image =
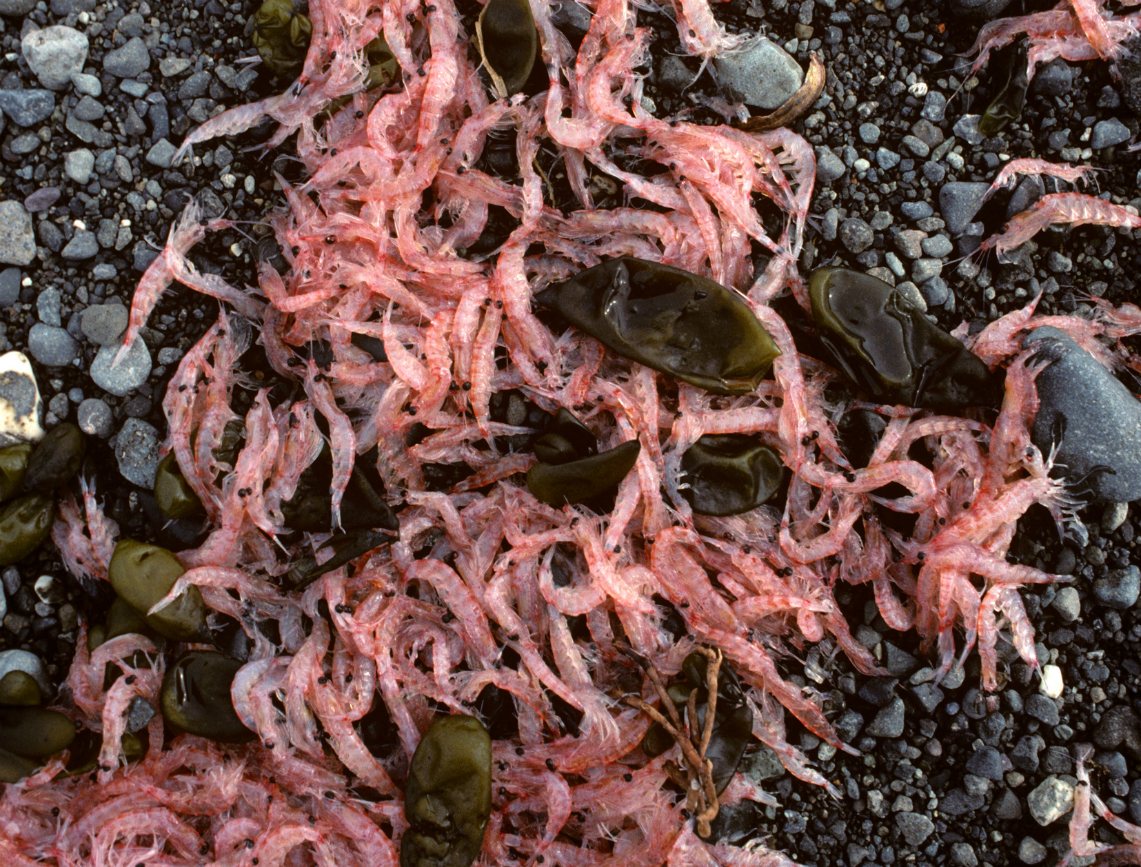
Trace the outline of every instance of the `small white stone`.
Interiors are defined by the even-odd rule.
[[[908,89],[910,95],[917,98],[921,98],[925,97],[928,91],[928,86],[926,82],[918,81],[911,85]]]
[[[0,355],[0,447],[24,441],[34,442],[43,438],[44,432],[40,422],[43,409],[42,400],[35,377],[28,358],[22,352],[13,351]]]
[[[65,600],[65,596],[64,589],[61,582],[52,575],[45,574],[38,577],[34,585],[35,592],[41,601],[48,604],[57,604]]]
[[[1061,670],[1057,665],[1049,664],[1042,667],[1042,680],[1039,688],[1041,693],[1051,698],[1059,698],[1062,694],[1064,687],[1063,675]]]

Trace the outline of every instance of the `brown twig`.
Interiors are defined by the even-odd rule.
[[[806,112],[820,96],[826,83],[826,71],[823,63],[815,53],[811,57],[809,68],[802,85],[794,94],[771,114],[755,116],[744,122],[733,122],[734,126],[748,133],[760,133],[787,126]]]

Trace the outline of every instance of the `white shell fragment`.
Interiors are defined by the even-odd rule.
[[[0,448],[24,441],[34,442],[42,439],[45,433],[40,421],[43,409],[41,397],[29,359],[22,352],[10,351],[0,356]]]

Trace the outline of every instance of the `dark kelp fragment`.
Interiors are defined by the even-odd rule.
[[[173,553],[163,548],[124,538],[116,544],[109,568],[109,579],[115,592],[138,613],[144,616],[148,625],[161,635],[177,640],[196,640],[206,633],[205,606],[198,588],[192,586],[154,614],[146,613],[167,594],[185,571]]]
[[[164,720],[181,731],[225,743],[238,743],[251,739],[254,734],[242,724],[233,707],[231,693],[233,679],[243,663],[213,651],[192,651],[182,656],[165,674],[160,694],[160,704]]]
[[[49,494],[37,493],[19,497],[6,504],[0,511],[0,566],[12,565],[32,553],[48,537],[54,518],[54,498]]]
[[[482,60],[491,78],[495,95],[501,99],[514,94],[521,90],[529,77],[538,52],[538,34],[528,0],[488,0],[476,23],[476,40]]]
[[[984,112],[978,124],[978,132],[987,137],[995,135],[1005,128],[1010,122],[1018,119],[1021,114],[1029,84],[1028,71],[1028,39],[1020,41],[1011,53],[1005,82]]]
[[[302,70],[312,34],[312,24],[308,17],[296,10],[292,0],[265,0],[254,15],[254,29],[251,39],[262,60],[272,73],[288,78],[295,78]]]
[[[21,489],[29,458],[33,449],[33,445],[29,443],[19,443],[0,449],[0,502],[5,501],[12,497]]]
[[[31,760],[15,754],[0,747],[0,783],[15,783],[35,772],[39,765]]]
[[[567,504],[580,503],[604,493],[618,484],[627,474],[636,462],[640,449],[640,441],[634,440],[623,443],[611,450],[589,457],[560,464],[537,463],[527,472],[526,483],[531,493],[544,504],[557,508]]]
[[[38,683],[31,675],[24,671],[16,669],[8,672],[0,681],[0,706],[39,706],[41,699],[41,691]]]
[[[821,339],[837,367],[877,401],[948,411],[979,405],[995,405],[1000,395],[999,385],[984,363],[955,338],[935,327],[925,315],[888,284],[866,274],[839,268],[821,268],[812,273],[809,292],[813,314]]]
[[[437,719],[423,736],[412,758],[404,808],[410,826],[400,841],[400,867],[468,867],[479,854],[491,810],[491,742],[488,732],[476,718],[466,715],[453,715]]]
[[[35,707],[0,708],[0,744],[13,753],[26,758],[40,758],[51,755],[70,746],[76,735],[76,724],[59,712]]]
[[[86,437],[75,424],[64,422],[50,430],[41,441],[35,445],[29,457],[22,485],[23,493],[48,493],[64,484],[78,473],[86,453]]]
[[[154,487],[154,495],[159,508],[164,514],[173,519],[186,519],[204,513],[203,506],[191,487],[184,477],[178,464],[175,453],[171,451],[158,463]]]
[[[682,459],[683,485],[680,492],[697,514],[725,516],[740,514],[762,505],[779,489],[785,477],[785,469],[778,452],[755,438],[739,434],[703,435],[685,453]]]
[[[740,296],[711,280],[670,266],[623,256],[594,267],[569,280],[548,287],[534,296],[539,303],[552,309],[615,352],[706,390],[723,394],[744,394],[754,390],[779,353],[772,339]]]
[[[545,433],[536,439],[533,450],[542,462],[553,464],[562,464],[597,454],[597,439],[587,427],[565,408],[559,408],[555,417],[547,427]]]

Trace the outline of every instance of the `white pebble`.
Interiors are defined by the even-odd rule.
[[[1061,670],[1057,665],[1049,664],[1042,667],[1042,680],[1039,688],[1041,693],[1051,698],[1060,698],[1064,689],[1063,675]]]

